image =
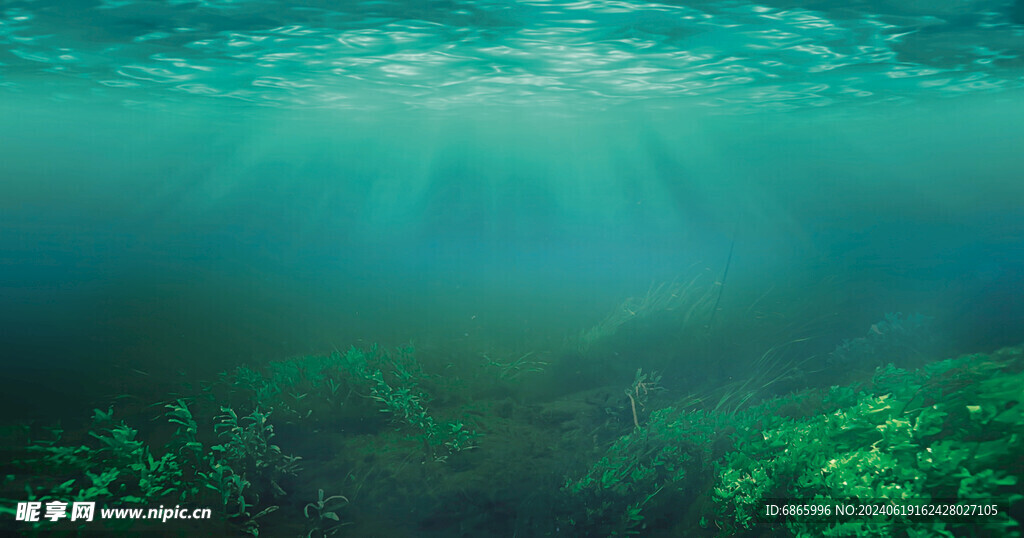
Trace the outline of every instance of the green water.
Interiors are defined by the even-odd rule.
[[[862,501],[894,498],[893,484],[918,482],[911,499],[997,499],[1011,523],[1019,519],[1019,352],[999,349],[1024,342],[1024,190],[1021,4],[1009,1],[923,2],[464,2],[80,1],[0,2],[0,386],[4,531],[47,530],[12,517],[28,486],[44,499],[94,498],[100,506],[210,506],[213,521],[161,523],[168,533],[388,536],[752,535],[822,531],[742,516],[771,499],[857,496]],[[852,478],[886,468],[893,475],[869,493],[811,481],[776,451],[785,446],[824,470],[834,458]],[[280,455],[243,440],[247,418],[268,412]],[[132,464],[167,457],[166,491],[144,493]],[[940,519],[931,532],[1020,533],[994,516],[986,524]],[[209,474],[217,461],[250,483],[238,491],[254,509],[246,513]],[[185,434],[164,413],[193,412],[202,458],[176,444]],[[912,532],[920,526],[845,521],[838,534]],[[88,447],[71,463],[42,447],[57,422],[66,430],[57,446]],[[319,489],[332,497],[339,521],[309,517]],[[106,446],[123,419],[143,445]],[[123,469],[102,495],[88,476]],[[94,521],[83,530],[154,530]],[[756,459],[773,487],[752,487]],[[942,453],[941,464],[910,457],[931,448]],[[820,435],[817,453],[795,439]],[[299,456],[301,470],[284,465],[283,455]],[[873,446],[890,459],[865,459]],[[941,364],[969,352],[987,355]]]

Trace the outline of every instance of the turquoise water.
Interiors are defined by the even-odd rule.
[[[798,390],[854,383],[888,360],[907,369],[968,352],[987,352],[1024,342],[1024,3],[1004,0],[831,2],[436,1],[360,2],[6,0],[0,3],[0,324],[3,424],[83,423],[113,397],[138,416],[242,365],[257,368],[287,357],[413,344],[441,416],[468,418],[485,439],[526,439],[551,451],[482,445],[445,463],[462,477],[418,498],[383,476],[401,476],[402,460],[358,464],[313,450],[324,424],[283,433],[314,475],[334,478],[325,485],[312,480],[266,524],[284,535],[302,533],[302,507],[321,489],[350,496],[354,535],[520,536],[566,534],[568,516],[544,512],[564,482],[639,423],[623,394],[639,368],[661,372],[667,406],[690,396],[716,401],[729,386],[751,392],[749,403]],[[514,475],[535,462],[542,478],[513,487],[494,476],[497,454]],[[356,451],[393,442],[376,427],[337,441]],[[453,516],[433,504],[465,497],[489,499]],[[349,472],[363,473],[364,503],[350,490]],[[372,530],[371,516],[397,520],[392,530]],[[4,453],[16,454],[24,439],[12,433]],[[643,531],[679,532],[679,521]]]
[[[721,108],[727,112],[877,104],[1019,89],[1021,5],[1008,0],[843,2],[694,2],[689,4],[630,2],[355,2],[342,6],[319,2],[284,3],[246,0],[206,2],[117,2],[5,2],[0,37],[5,45],[4,85],[14,92],[39,92],[70,103],[122,102],[144,108],[174,109],[191,103],[223,100],[222,106],[263,106],[357,111],[389,109],[450,110],[467,106],[522,105],[601,110],[626,103],[653,100]]]

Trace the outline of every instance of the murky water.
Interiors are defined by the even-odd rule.
[[[967,352],[989,351],[1024,341],[1024,57],[1024,4],[1000,0],[843,2],[490,2],[50,1],[0,3],[0,335],[4,423],[82,421],[114,396],[136,411],[245,364],[256,368],[285,357],[413,343],[426,371],[448,382],[427,382],[445,415],[509,421],[504,435],[579,451],[580,434],[557,440],[572,402],[620,417],[617,426],[593,422],[591,447],[600,451],[632,425],[622,394],[638,368],[658,370],[675,406],[687,394],[710,393],[758,373],[776,372],[763,358],[782,349],[803,374],[760,392],[757,398],[852,381],[851,366],[837,363],[844,342],[919,328],[906,319],[928,320],[927,333],[906,368]],[[558,488],[574,462],[533,452],[548,478],[500,493],[484,486],[500,449],[484,444],[458,472],[469,473],[432,494],[451,501],[458,491],[486,492],[490,503],[451,517],[406,490],[395,494],[411,513],[388,532],[350,515],[365,533],[504,536],[554,532],[530,488]],[[355,467],[317,452],[313,429],[285,432],[314,470],[341,479]],[[399,460],[363,468],[368,514],[394,514],[369,502],[397,488],[379,473],[401,475]],[[307,499],[279,502],[298,515]],[[506,466],[527,465],[512,452],[502,454]],[[284,516],[267,524],[291,535]],[[617,402],[589,392],[609,387]],[[480,371],[502,367],[496,381]],[[511,524],[513,512],[533,523]]]

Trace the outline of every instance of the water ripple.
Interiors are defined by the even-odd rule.
[[[101,0],[93,4],[58,4],[58,0],[14,1],[0,13],[0,77],[5,91],[29,91],[42,82],[55,93],[134,102],[223,98],[270,106],[448,108],[469,104],[550,104],[599,109],[633,101],[670,98],[702,105],[734,109],[786,109],[895,101],[1017,89],[1024,86],[1023,28],[1009,19],[1004,4],[995,0],[971,0],[955,3],[858,1],[830,10],[735,1],[699,1],[686,4],[621,0],[532,0],[516,3],[452,0],[413,4],[387,0],[347,3],[328,10],[323,3],[256,0],[205,0],[199,1]]]

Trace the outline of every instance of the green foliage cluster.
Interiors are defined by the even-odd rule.
[[[90,501],[101,499],[135,503],[151,502],[175,495],[186,496],[180,464],[172,453],[164,453],[159,458],[154,456],[148,445],[137,439],[138,431],[123,422],[114,424],[112,408],[105,411],[98,409],[94,410],[92,425],[85,440],[80,444],[63,444],[63,430],[52,429],[53,438],[32,443],[27,449],[34,457],[26,463],[61,481],[44,491],[28,488],[28,500],[46,501],[51,500]]]
[[[391,414],[394,420],[413,427],[426,450],[428,457],[436,461],[445,461],[450,455],[473,448],[478,434],[459,421],[439,421],[429,414],[426,406],[429,402],[429,395],[418,386],[423,375],[416,362],[411,361],[411,348],[394,356],[379,352],[374,347],[369,354],[353,347],[345,355],[335,354],[356,385],[367,390],[372,398],[381,405],[380,411]]]
[[[243,366],[223,375],[218,383],[208,388],[213,394],[226,387],[228,399],[242,407],[273,410],[291,421],[312,420],[329,420],[353,414],[346,407],[360,407],[362,401],[350,398],[353,394],[375,402],[377,411],[388,413],[395,422],[413,428],[429,459],[443,461],[453,454],[473,448],[478,434],[460,421],[440,421],[429,413],[427,407],[431,399],[428,392],[422,386],[429,378],[415,358],[412,346],[389,352],[374,346],[365,351],[354,347],[344,353],[336,352],[326,356],[306,356],[271,362],[263,374]],[[363,409],[354,414],[361,417]]]
[[[269,362],[261,372],[242,365],[230,372],[222,373],[217,383],[207,386],[206,390],[230,401],[234,407],[273,410],[278,417],[289,422],[297,422],[304,419],[324,419],[336,414],[345,403],[350,390],[347,374],[337,354],[323,356],[303,356]]]
[[[323,489],[318,489],[318,500],[306,504],[303,510],[305,516],[310,524],[310,529],[307,534],[307,538],[315,536],[332,536],[338,532],[347,524],[341,522],[337,512],[342,507],[346,506],[349,502],[348,498],[341,495],[325,496]]]
[[[27,501],[99,501],[104,506],[185,502],[198,506],[218,506],[222,515],[253,535],[259,535],[258,519],[278,509],[276,500],[286,497],[285,482],[300,473],[299,457],[287,454],[275,442],[276,431],[270,417],[288,422],[334,420],[352,408],[370,418],[386,412],[397,422],[412,428],[432,459],[441,461],[458,452],[472,448],[478,435],[460,421],[439,421],[428,413],[429,396],[419,385],[426,378],[410,347],[389,354],[374,347],[369,352],[353,348],[346,353],[296,358],[269,363],[263,373],[243,366],[221,375],[218,381],[206,386],[198,397],[164,403],[165,412],[156,418],[165,420],[175,429],[165,444],[157,446],[141,439],[139,431],[124,422],[114,423],[112,410],[96,410],[88,433],[80,443],[67,443],[58,429],[52,439],[33,441],[26,449],[29,456],[19,464],[34,475]],[[305,512],[318,515],[311,534],[332,535],[341,525],[338,514],[343,496],[332,496],[310,504]],[[53,478],[40,486],[42,476]]]
[[[672,517],[673,507],[664,498],[678,498],[684,494],[689,476],[701,476],[706,470],[701,468],[710,460],[714,437],[715,424],[706,413],[681,411],[670,407],[653,412],[645,425],[618,439],[607,451],[605,455],[580,478],[568,480],[562,489],[573,498],[564,523],[587,535],[619,536],[637,534],[653,519]],[[660,502],[652,503],[657,495]]]
[[[285,494],[275,483],[281,475],[296,475],[298,457],[284,455],[278,446],[270,443],[274,431],[267,421],[269,414],[256,411],[240,419],[231,408],[223,408],[224,414],[212,428],[220,433],[204,441],[200,427],[186,402],[180,399],[165,406],[168,410],[164,416],[176,429],[169,442],[157,450],[138,438],[139,432],[125,423],[113,424],[113,409],[95,411],[88,435],[92,442],[64,444],[61,430],[54,430],[54,439],[34,442],[26,449],[33,457],[21,464],[55,478],[59,482],[42,489],[28,487],[28,501],[93,501],[108,506],[186,502],[198,505],[220,505],[226,518],[237,520],[244,531],[258,536],[257,519],[277,509],[276,505],[260,505],[260,498],[271,489],[258,485],[263,481]],[[220,438],[221,444],[212,443],[213,438]]]
[[[1024,397],[1024,374],[1001,371],[1006,365],[981,354],[934,364],[915,373],[888,366],[878,370],[872,387],[859,393],[850,406],[800,419],[785,419],[758,429],[748,428],[737,439],[736,449],[727,456],[714,491],[722,524],[748,529],[756,524],[754,514],[770,497],[870,502],[880,499],[922,503],[930,500],[989,501],[1017,502],[1021,497],[1013,492],[1019,478],[1005,469],[1021,469],[1024,419],[1019,406]],[[826,523],[812,518],[787,519],[787,527],[796,535],[848,535],[857,533],[953,535],[949,532],[960,524],[994,535],[1006,535],[1018,524],[1006,513],[972,520],[968,522],[923,521],[897,518],[877,520],[861,518]]]
[[[268,421],[271,412],[262,413],[258,409],[241,418],[232,408],[222,407],[214,428],[221,443],[209,448],[215,456],[210,460],[214,473],[203,476],[212,489],[222,494],[222,501],[229,517],[244,518],[247,523],[276,510],[276,506],[268,507],[253,516],[249,510],[254,507],[246,503],[245,495],[248,490],[256,493],[254,503],[259,503],[259,492],[269,492],[275,497],[284,497],[286,493],[279,484],[282,477],[298,475],[298,457],[284,454],[280,447],[270,442],[274,435],[273,427]],[[225,472],[229,472],[225,483]]]
[[[1005,509],[1020,501],[1017,472],[1024,467],[1024,372],[1020,349],[993,355],[975,355],[934,363],[916,371],[882,366],[869,385],[803,391],[730,414],[668,408],[653,413],[646,425],[619,439],[581,478],[569,481],[564,488],[576,514],[568,522],[587,532],[614,535],[636,533],[645,526],[656,524],[672,509],[701,497],[712,500],[701,512],[701,523],[727,536],[749,530],[778,532],[780,524],[797,536],[900,535],[952,536],[959,527],[992,535],[1019,535],[1018,524]],[[758,516],[767,502],[776,498],[868,503],[881,500],[910,503],[950,500],[1000,502],[1000,515],[973,519],[857,518],[789,518],[781,522]],[[689,501],[679,501],[685,492]]]

